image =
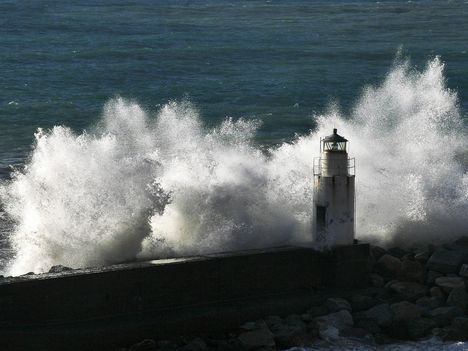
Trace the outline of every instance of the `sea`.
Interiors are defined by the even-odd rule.
[[[174,0],[29,1],[1,0],[0,11],[0,272],[9,275],[46,271],[55,263],[74,267],[97,266],[132,260],[271,246],[306,240],[310,236],[313,174],[313,159],[320,154],[320,138],[331,133],[333,128],[349,140],[349,154],[356,159],[357,238],[384,245],[425,245],[468,235],[468,1],[438,1]],[[454,351],[468,348],[465,344],[434,344]],[[333,348],[352,349],[353,345]]]

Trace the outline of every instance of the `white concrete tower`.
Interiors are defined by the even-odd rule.
[[[348,159],[347,144],[348,140],[337,134],[337,129],[333,129],[333,134],[320,140],[321,157],[314,160],[314,193],[313,216],[313,237],[316,244],[323,246],[348,245],[353,244],[355,235],[355,172],[354,159]]]

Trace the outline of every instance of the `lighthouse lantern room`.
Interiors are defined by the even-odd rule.
[[[355,229],[355,164],[354,159],[349,159],[347,151],[347,144],[348,140],[338,134],[337,129],[333,129],[333,134],[320,139],[320,145],[321,157],[314,159],[314,193],[313,216],[313,237],[315,242],[320,246],[325,246],[348,245],[354,243]]]

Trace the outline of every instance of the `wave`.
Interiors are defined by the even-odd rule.
[[[442,62],[436,57],[421,71],[414,70],[407,61],[396,62],[381,85],[366,87],[349,116],[345,116],[335,107],[316,117],[318,129],[264,152],[254,143],[258,121],[228,119],[214,128],[205,128],[195,107],[188,101],[170,102],[155,113],[144,110],[135,102],[116,97],[106,104],[101,122],[91,131],[78,134],[63,126],[37,131],[35,147],[26,166],[0,185],[0,196],[4,210],[15,223],[9,238],[15,255],[6,268],[7,273],[15,275],[30,271],[41,272],[56,264],[78,267],[102,265],[129,260],[273,246],[311,240],[311,217],[313,190],[312,158],[319,155],[319,136],[328,135],[334,126],[349,140],[351,157],[356,157],[357,238],[387,245],[401,243],[412,245],[448,240],[466,233],[466,215],[468,211],[468,176],[459,156],[468,150],[467,134],[460,113],[456,93],[446,87]]]

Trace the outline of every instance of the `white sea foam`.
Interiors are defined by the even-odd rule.
[[[351,154],[357,161],[357,232],[359,237],[389,244],[394,241],[409,244],[446,240],[467,233],[468,195],[468,177],[456,155],[468,151],[467,134],[460,116],[456,94],[445,87],[442,62],[434,58],[421,73],[413,70],[407,62],[397,62],[381,86],[366,88],[350,116],[342,116],[336,109],[318,117],[318,130],[270,150],[268,157],[253,144],[257,122],[228,119],[214,129],[206,129],[190,102],[169,103],[154,115],[143,110],[135,103],[117,97],[106,105],[101,123],[91,132],[77,135],[65,127],[56,127],[49,131],[39,131],[36,136],[36,145],[26,168],[0,187],[0,196],[5,210],[16,223],[10,239],[16,254],[7,269],[12,274],[47,270],[51,265],[60,264],[76,267],[106,264],[137,258],[149,258],[286,244],[294,241],[309,240],[312,197],[312,161],[319,151],[319,136],[330,134],[333,127],[350,140]]]

